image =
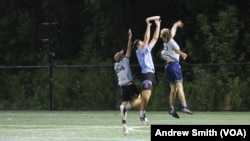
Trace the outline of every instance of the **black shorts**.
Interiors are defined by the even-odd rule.
[[[142,82],[141,80],[142,85],[142,89],[145,90],[153,90],[153,86],[155,83],[155,74],[150,72],[148,73],[143,73],[142,76]]]
[[[134,83],[131,84],[126,86],[122,86],[121,89],[121,100],[124,101],[129,101],[133,100],[133,99],[138,97],[140,93],[139,92],[138,88],[137,87]]]

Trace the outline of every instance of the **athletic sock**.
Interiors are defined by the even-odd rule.
[[[170,104],[170,108],[174,110],[175,109],[173,104]]]
[[[183,102],[181,102],[181,104],[183,108],[187,107],[187,105],[185,101]]]
[[[126,124],[126,120],[122,120],[122,124]]]
[[[139,115],[140,117],[144,117],[144,111],[140,111]]]

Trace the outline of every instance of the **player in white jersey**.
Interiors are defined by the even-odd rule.
[[[153,61],[152,57],[151,52],[157,41],[159,37],[160,27],[161,20],[160,19],[156,19],[154,20],[155,24],[156,25],[154,34],[152,39],[150,41],[150,30],[151,24],[149,18],[147,18],[146,21],[146,30],[144,35],[144,39],[143,41],[138,39],[134,41],[133,45],[136,51],[137,58],[141,68],[142,80],[141,79],[142,89],[142,102],[140,108],[139,118],[140,120],[143,124],[147,124],[147,121],[145,117],[145,113],[146,107],[151,96],[153,88],[153,86],[155,82],[155,70]]]
[[[183,79],[181,65],[180,67],[179,60],[180,56],[185,60],[187,56],[187,54],[181,51],[179,46],[174,39],[173,39],[176,33],[178,27],[183,27],[183,23],[180,21],[176,21],[178,22],[174,23],[171,29],[171,30],[167,28],[162,28],[160,38],[162,38],[164,48],[163,49],[161,53],[161,57],[166,61],[165,69],[165,73],[167,81],[169,82],[170,90],[169,99],[170,109],[169,114],[176,118],[179,118],[178,113],[177,115],[176,109],[174,105],[174,100],[177,93],[180,100],[182,108],[182,111],[189,114],[193,114],[192,113],[187,107],[187,105],[183,88]]]
[[[128,40],[127,47],[125,55],[123,50],[122,50],[116,53],[114,56],[115,63],[114,64],[114,69],[118,78],[118,85],[120,86],[121,90],[121,103],[120,108],[122,123],[123,127],[124,135],[127,135],[129,132],[126,122],[127,116],[127,112],[130,108],[138,106],[141,102],[141,96],[139,91],[133,80],[133,78],[130,66],[130,59],[132,48],[132,32],[130,28],[128,31]]]

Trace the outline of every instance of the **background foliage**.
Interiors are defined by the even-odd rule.
[[[250,45],[249,11],[250,1],[244,0],[239,1],[229,0],[225,1],[207,0],[202,1],[192,0],[146,0],[76,0],[72,1],[66,0],[0,0],[0,7],[0,64],[1,68],[0,75],[0,109],[51,109],[69,109],[82,110],[105,109],[116,109],[120,101],[120,90],[117,84],[117,79],[113,67],[113,54],[126,46],[127,40],[127,31],[130,27],[133,32],[133,39],[142,38],[145,31],[145,18],[149,16],[160,15],[162,20],[162,27],[171,28],[172,24],[179,19],[185,23],[184,28],[178,30],[175,38],[184,52],[188,52],[188,59],[181,62],[184,78],[184,88],[189,106],[194,110],[250,110],[249,81],[250,63],[249,65]],[[156,72],[157,82],[148,108],[152,110],[164,110],[168,108],[168,97],[169,87],[165,79],[164,70],[164,64],[159,55],[163,43],[159,40],[153,52],[157,73]],[[38,38],[38,25],[45,22],[55,22],[59,24],[59,40],[50,42],[42,41]],[[136,83],[140,88],[140,69],[134,53],[132,53],[131,62]],[[50,65],[53,70],[51,81]],[[53,82],[52,89],[50,83]]]

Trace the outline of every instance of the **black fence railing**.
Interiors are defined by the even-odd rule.
[[[1,84],[0,93],[0,109],[48,109],[52,110],[63,109],[82,109],[86,110],[97,109],[112,109],[116,108],[120,101],[119,96],[120,91],[117,85],[117,79],[112,65],[52,65],[53,69],[53,75],[49,76],[49,71],[50,65],[39,66],[0,66],[0,80]],[[185,82],[184,86],[186,90],[188,100],[192,101],[192,107],[200,107],[195,110],[205,110],[224,109],[234,110],[247,109],[241,107],[248,107],[250,99],[248,95],[250,88],[248,88],[250,79],[248,75],[250,72],[250,63],[225,63],[195,64],[181,63],[184,70],[184,74]],[[161,82],[165,81],[164,72],[164,64],[155,64],[156,72],[160,83],[156,87],[155,90],[152,101],[149,106],[153,110],[159,110],[167,108],[166,104],[168,100],[162,100],[162,97],[166,98],[169,90],[167,82],[161,83]],[[237,78],[237,74],[227,80],[217,75],[210,75],[206,72],[199,72],[198,74],[193,72],[195,68],[206,68],[205,70],[213,69],[219,66],[229,70],[238,71],[243,68],[245,71],[240,74],[241,78]],[[132,71],[135,76],[135,80],[138,86],[140,86],[140,68],[138,64],[131,64]],[[201,101],[205,98],[210,97],[210,102]],[[50,85],[50,79],[52,79],[52,85]],[[222,101],[216,101],[220,99]]]

